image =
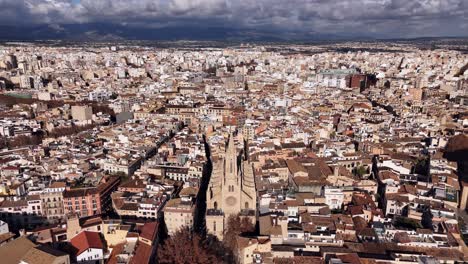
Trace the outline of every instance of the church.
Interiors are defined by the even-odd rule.
[[[243,216],[248,216],[255,224],[256,200],[256,195],[253,168],[252,164],[246,159],[244,151],[238,151],[237,146],[243,146],[244,144],[239,144],[231,132],[227,145],[220,155],[212,156],[213,169],[209,185],[207,191],[207,201],[206,224],[208,232],[215,235],[222,240],[225,227],[226,229],[227,220],[230,215],[235,215],[240,214]]]

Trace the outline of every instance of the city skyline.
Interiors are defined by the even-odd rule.
[[[281,264],[468,263],[468,15],[468,0],[236,0],[0,0],[0,264],[89,263],[124,264]]]

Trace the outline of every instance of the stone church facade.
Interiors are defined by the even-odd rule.
[[[223,232],[226,227],[228,216],[240,214],[243,216],[250,217],[255,223],[256,201],[256,195],[253,168],[252,164],[246,160],[243,152],[237,150],[237,146],[244,146],[235,141],[233,134],[231,134],[224,152],[220,155],[212,158],[213,165],[213,169],[210,182],[207,191],[207,206],[206,223],[208,232],[213,234],[222,240],[223,236]]]

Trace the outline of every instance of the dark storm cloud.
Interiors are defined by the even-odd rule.
[[[254,28],[271,29],[282,31],[292,30],[305,32],[358,34],[369,33],[379,36],[454,35],[468,35],[468,0],[237,0],[233,1],[221,0],[0,0],[0,24],[51,24],[55,25],[96,22],[104,22],[133,25],[134,24],[146,26],[181,25],[187,24],[194,25],[226,26],[250,29]]]

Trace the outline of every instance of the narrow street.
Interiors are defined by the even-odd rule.
[[[210,148],[205,135],[203,135],[205,147],[205,153],[207,160],[207,162],[204,168],[203,175],[200,184],[200,188],[197,197],[194,221],[194,230],[203,236],[206,235],[206,224],[205,220],[206,206],[207,208],[206,201],[206,194],[211,176],[212,171],[212,167],[211,156]]]

